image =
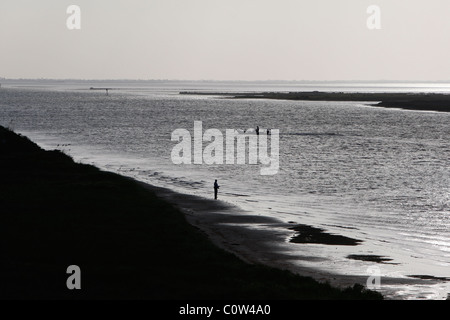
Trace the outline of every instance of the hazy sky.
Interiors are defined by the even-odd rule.
[[[141,79],[173,79],[262,80],[450,80],[450,0],[200,0],[0,0],[0,77],[17,78]],[[81,9],[81,30],[69,30],[66,25],[68,5],[77,4]],[[366,12],[369,5],[378,5],[381,10],[381,30],[369,30],[366,22],[370,15]]]

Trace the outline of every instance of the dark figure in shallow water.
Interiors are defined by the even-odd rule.
[[[256,129],[256,134],[259,135],[259,126],[257,126]]]
[[[220,187],[217,182],[217,180],[215,180],[214,185],[214,198],[217,199],[218,190]]]
[[[270,129],[267,129],[267,135],[270,135]]]

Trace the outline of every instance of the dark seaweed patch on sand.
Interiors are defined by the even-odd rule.
[[[288,228],[297,232],[297,234],[289,240],[294,243],[308,243],[315,244],[334,245],[338,245],[355,246],[361,243],[363,241],[339,235],[336,235],[325,232],[323,229],[301,224],[294,227]]]
[[[421,279],[424,280],[433,280],[446,281],[450,281],[450,278],[442,277],[437,277],[429,275],[408,275],[408,277]]]
[[[380,263],[385,263],[389,261],[392,261],[392,259],[377,255],[348,255],[347,258],[350,259],[364,261]]]

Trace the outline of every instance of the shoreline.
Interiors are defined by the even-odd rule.
[[[372,103],[369,105],[375,107],[394,108],[398,108],[406,110],[446,112],[450,112],[450,94],[430,93],[369,93],[335,92],[322,92],[318,91],[306,92],[255,92],[251,93],[243,92],[213,92],[191,91],[180,91],[179,95],[205,95],[218,96],[233,99],[268,99],[283,100],[306,101],[342,101],[361,102]]]
[[[0,218],[0,233],[3,245],[0,254],[0,280],[2,284],[1,299],[145,299],[167,300],[206,299],[287,299],[291,300],[310,299],[381,299],[381,295],[354,283],[352,287],[340,288],[316,281],[311,277],[297,275],[285,268],[270,267],[272,263],[255,258],[251,245],[261,248],[274,244],[262,237],[268,234],[255,233],[262,243],[254,242],[252,236],[239,224],[252,223],[279,223],[275,220],[241,214],[222,202],[176,193],[170,190],[155,187],[121,175],[101,170],[94,166],[74,162],[72,158],[57,150],[44,150],[27,138],[0,127],[0,155],[2,180],[0,204],[4,210]],[[66,286],[68,265],[79,265],[82,271],[83,290],[69,291]],[[236,244],[248,249],[234,254]],[[274,262],[278,265],[281,256],[276,256]]]
[[[365,287],[368,276],[335,274],[308,266],[302,266],[301,262],[316,261],[317,257],[313,256],[306,256],[299,252],[295,254],[286,250],[285,245],[289,243],[306,243],[327,245],[356,245],[361,241],[336,234],[330,234],[325,230],[306,225],[289,222],[284,222],[275,218],[251,213],[225,202],[192,195],[183,194],[166,188],[155,186],[137,179],[125,176],[119,174],[120,178],[142,187],[160,199],[182,212],[188,223],[203,234],[216,246],[237,257],[244,262],[255,266],[262,265],[282,271],[287,271],[302,277],[308,277],[325,284],[329,284],[341,290],[346,290],[356,284]],[[448,279],[437,279],[424,275],[413,275],[406,278],[383,277],[383,284],[390,285],[430,285],[439,283]],[[376,263],[388,263],[389,259],[385,257],[354,255],[348,259],[369,261]],[[394,295],[389,295],[391,299],[396,299]],[[43,151],[50,154],[55,151]],[[295,236],[291,235],[298,232]],[[292,238],[288,241],[288,237]],[[82,166],[86,165],[76,164]]]
[[[282,230],[301,230],[306,232],[301,235],[294,236],[290,242],[296,243],[295,238],[311,237],[312,241],[302,243],[343,246],[355,246],[362,241],[335,234],[329,234],[325,230],[302,224],[290,224],[272,217],[257,215],[246,212],[242,209],[219,200],[215,200],[193,195],[184,194],[163,187],[159,187],[130,178],[181,210],[185,215],[189,223],[203,232],[217,246],[235,255],[247,263],[264,265],[278,269],[288,271],[300,276],[313,278],[321,283],[328,283],[334,287],[343,289],[356,285],[365,286],[370,275],[349,275],[337,274],[316,268],[295,263],[299,261],[314,261],[317,257],[298,254],[292,256],[292,252],[287,252],[283,245],[286,241],[286,233]],[[421,275],[410,275],[406,277],[382,277],[382,285],[395,286],[422,285],[433,285],[448,281],[450,279]],[[350,259],[372,262],[376,264],[390,263],[391,259],[387,257],[374,255],[355,255],[346,257]],[[400,299],[393,290],[384,290],[383,295],[384,299]],[[280,231],[275,233],[273,226]],[[257,228],[262,226],[267,228]]]

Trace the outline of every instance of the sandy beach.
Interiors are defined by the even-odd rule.
[[[279,245],[283,243],[288,228],[277,220],[248,214],[222,202],[179,194],[166,189],[158,188],[112,173],[102,171],[93,166],[76,163],[61,151],[45,151],[26,138],[0,127],[2,175],[1,192],[1,250],[0,278],[2,285],[0,297],[6,299],[278,299],[379,299],[380,295],[352,282],[351,287],[337,288],[305,276],[308,272],[289,272],[292,257],[284,255]],[[67,266],[78,264],[83,273],[83,289],[72,291],[66,288]],[[280,227],[280,234],[249,229],[249,226],[276,225]]]
[[[308,238],[310,243],[338,246],[357,245],[359,240],[335,234],[331,235],[322,230],[310,226],[287,223],[274,218],[248,213],[239,208],[221,201],[196,196],[181,194],[165,188],[156,187],[145,183],[140,183],[145,187],[184,212],[189,223],[201,230],[218,246],[236,255],[244,261],[254,264],[261,264],[284,270],[288,270],[298,275],[310,277],[324,283],[328,283],[340,288],[344,288],[358,284],[366,286],[368,276],[336,274],[308,267],[301,267],[301,261],[313,261],[318,258],[314,256],[305,256],[291,250],[286,244],[296,238],[292,230],[301,230],[297,236],[299,238]],[[416,277],[405,278],[395,277],[382,277],[383,285],[393,286],[404,285],[438,284],[449,279],[437,279],[433,278],[423,279]],[[390,259],[377,256],[361,256],[355,255],[348,258],[353,259],[383,263]],[[382,293],[392,299],[396,299],[395,292],[387,290]]]

